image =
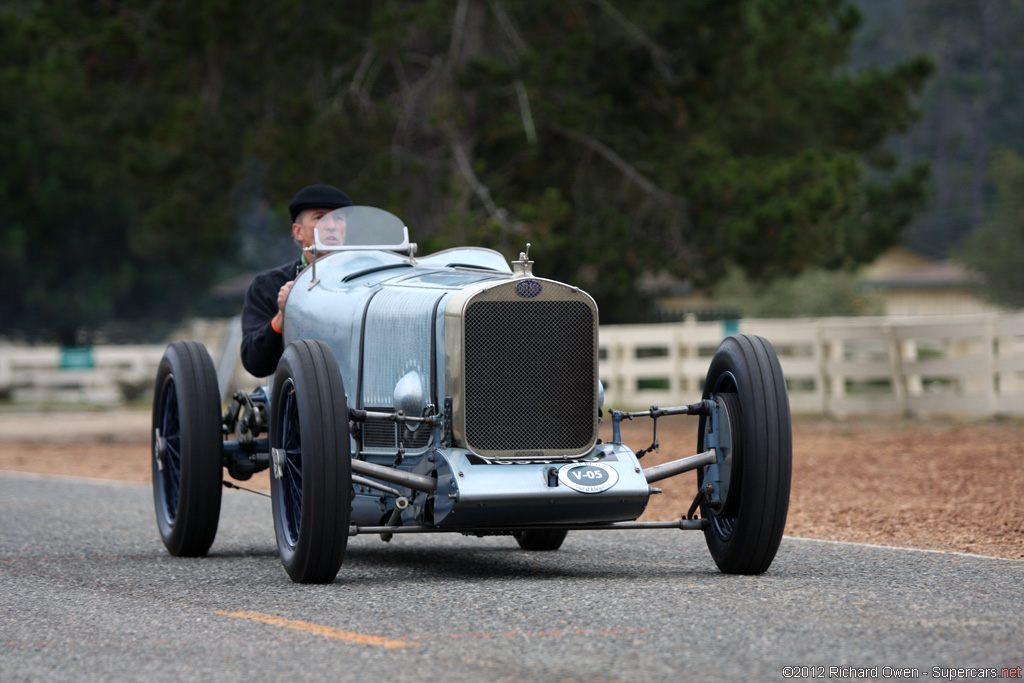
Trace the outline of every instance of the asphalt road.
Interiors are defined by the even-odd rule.
[[[207,559],[179,559],[168,556],[158,538],[149,486],[0,473],[0,681],[204,680],[551,681],[785,680],[785,673],[836,680],[895,678],[893,668],[916,667],[921,680],[963,680],[949,669],[1018,667],[1024,664],[1024,562],[787,539],[769,573],[754,578],[718,574],[699,532],[661,531],[574,532],[557,553],[525,552],[506,536],[480,539],[447,534],[397,536],[387,545],[374,536],[353,538],[337,581],[324,587],[292,584],[277,559],[269,499],[226,490],[218,537]]]

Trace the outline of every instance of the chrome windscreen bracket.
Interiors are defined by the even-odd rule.
[[[311,254],[310,262],[311,270],[311,280],[308,286],[308,290],[313,289],[320,282],[316,275],[316,263],[318,254],[318,250],[316,244],[312,246],[303,248],[303,251]],[[316,229],[313,230],[316,234]]]

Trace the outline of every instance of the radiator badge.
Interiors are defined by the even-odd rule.
[[[562,466],[558,471],[558,479],[560,483],[578,492],[589,494],[603,492],[613,487],[618,482],[618,474],[615,469],[607,465],[599,463],[572,463]]]
[[[527,279],[519,282],[516,286],[516,292],[520,297],[527,298],[531,298],[535,297],[541,293],[542,287],[541,283],[534,280]]]

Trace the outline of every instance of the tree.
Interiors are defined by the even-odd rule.
[[[1024,308],[1024,157],[1012,151],[1003,149],[994,156],[989,175],[997,190],[998,203],[994,212],[980,227],[968,236],[962,250],[962,260],[985,277],[983,291],[995,303],[1016,308]]]
[[[202,169],[215,173],[217,155],[206,165],[180,163],[182,157],[155,126],[142,123],[183,98],[148,97],[131,86],[148,65],[120,17],[84,3],[60,2],[50,4],[8,3],[0,11],[3,56],[0,69],[0,148],[5,149],[5,163],[0,166],[0,235],[7,247],[0,256],[0,274],[6,295],[0,305],[3,331],[17,330],[67,343],[86,342],[97,326],[116,317],[143,319],[173,319],[210,279],[205,273],[229,230],[181,229],[196,216],[190,209],[210,198],[216,188],[203,184]],[[213,201],[205,213],[211,221],[223,218]]]
[[[945,257],[989,214],[996,192],[986,176],[991,149],[1003,147],[1024,153],[1024,121],[1019,114],[1024,103],[1024,90],[1018,85],[1024,64],[1024,53],[1019,48],[1019,37],[1024,29],[1024,5],[1018,0],[986,0],[982,2],[935,2],[931,0],[856,0],[865,10],[866,22],[854,48],[854,64],[892,64],[923,50],[934,57],[937,71],[921,94],[922,119],[909,131],[893,142],[904,154],[930,159],[933,169],[932,190],[928,206],[906,229],[906,243],[915,249],[938,258]]]
[[[316,6],[300,2],[257,4],[192,0],[180,3],[32,2],[23,0],[0,5],[0,145],[6,153],[0,168],[0,236],[9,247],[0,254],[0,278],[6,295],[0,305],[0,333],[15,331],[68,343],[88,341],[100,326],[114,319],[135,319],[141,329],[179,318],[223,269],[249,253],[234,238],[240,227],[276,222],[285,233],[287,216],[273,211],[295,187],[338,170],[337,156],[308,148],[338,149],[337,139],[360,140],[361,136],[331,115],[330,106],[317,99],[316,78],[326,63],[344,63],[332,47],[353,40],[339,12],[320,23]],[[268,197],[263,185],[283,179],[279,193]]]
[[[745,2],[631,3],[628,8],[601,1],[542,6],[527,2],[490,3],[496,18],[480,44],[492,47],[461,70],[456,93],[444,101],[472,103],[447,120],[460,121],[473,143],[471,165],[481,188],[464,202],[469,211],[476,207],[479,232],[507,245],[509,229],[494,229],[503,222],[522,229],[523,238],[541,242],[538,258],[559,277],[582,284],[597,294],[605,319],[628,320],[641,310],[633,284],[640,270],[663,268],[699,283],[713,281],[733,264],[759,280],[793,275],[808,267],[844,267],[868,260],[899,240],[901,230],[924,203],[926,172],[922,166],[900,167],[884,146],[890,134],[907,128],[917,116],[913,100],[932,68],[927,58],[913,58],[887,69],[843,70],[860,17],[855,7],[838,0],[799,2],[749,0]],[[494,207],[509,209],[512,219],[487,206],[486,196]]]
[[[845,65],[860,13],[845,0],[696,0],[689,2],[582,0],[547,4],[516,0],[243,3],[239,0],[185,0],[175,3],[11,0],[0,7],[0,144],[13,151],[0,172],[0,238],[16,246],[0,260],[4,290],[20,293],[0,304],[1,333],[16,326],[67,340],[108,320],[178,312],[221,271],[267,258],[237,240],[287,228],[283,208],[294,189],[310,182],[334,182],[360,202],[379,205],[402,215],[426,249],[470,242],[493,246],[513,256],[531,241],[538,273],[584,286],[598,298],[604,321],[634,320],[643,307],[635,285],[640,271],[664,269],[698,283],[713,281],[733,265],[760,279],[792,275],[807,267],[840,268],[872,257],[895,241],[924,198],[925,170],[901,165],[884,147],[889,134],[909,127],[917,115],[913,99],[931,69],[927,59],[913,58],[888,67],[852,71]]]

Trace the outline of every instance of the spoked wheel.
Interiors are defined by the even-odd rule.
[[[347,403],[338,366],[329,348],[320,341],[302,340],[291,343],[285,350],[275,374],[271,399],[270,439],[272,459],[271,491],[274,522],[279,552],[287,573],[296,583],[328,583],[334,580],[341,566],[347,544],[352,487]]]
[[[214,366],[204,346],[195,342],[175,342],[170,344],[161,360],[156,378],[152,423],[152,478],[155,508],[160,535],[168,551],[175,556],[205,556],[213,542],[218,528],[222,486],[222,439],[219,391]]]
[[[782,539],[788,508],[791,474],[792,448],[791,417],[785,380],[775,351],[766,339],[752,335],[737,335],[724,340],[712,360],[704,386],[703,398],[716,400],[717,420],[712,420],[712,434],[708,433],[708,417],[701,417],[697,451],[704,452],[706,441],[719,444],[719,463],[698,470],[698,486],[707,491],[706,481],[716,484],[714,502],[706,495],[701,504],[701,516],[711,522],[705,530],[706,543],[721,572],[738,574],[759,574],[767,570],[774,558]]]
[[[515,533],[514,535],[520,547],[525,550],[544,551],[551,551],[559,549],[567,536],[568,530],[524,530]]]

